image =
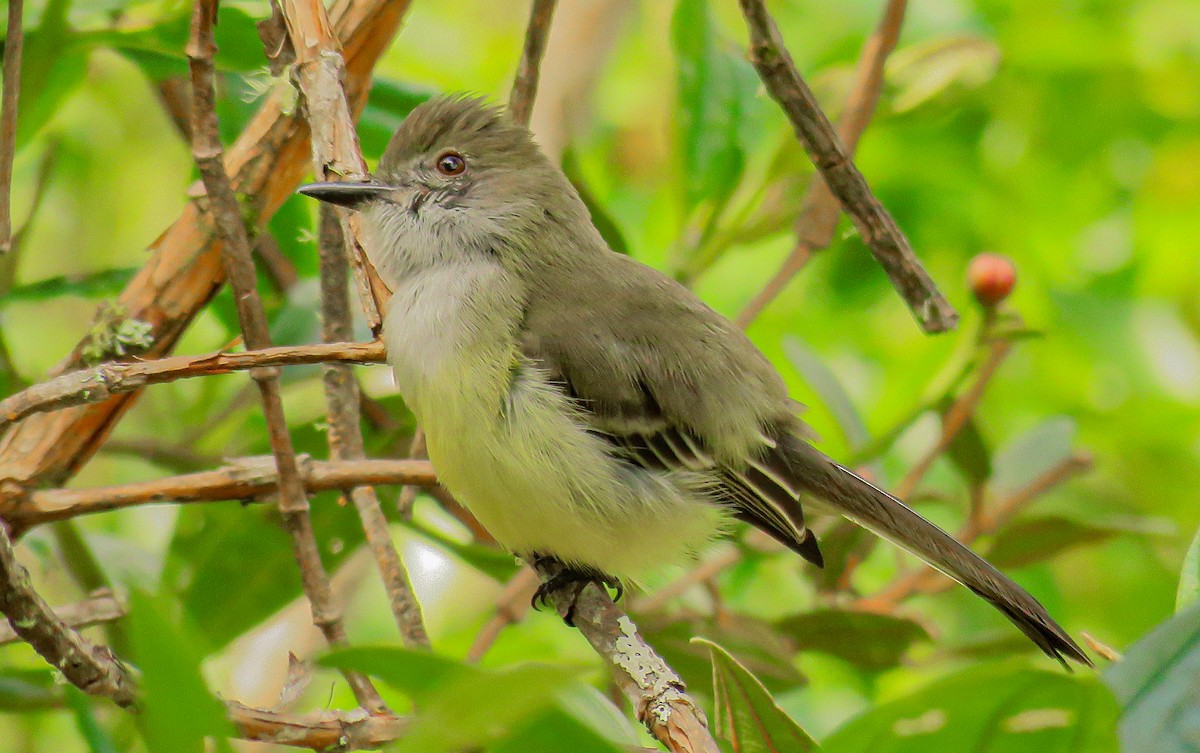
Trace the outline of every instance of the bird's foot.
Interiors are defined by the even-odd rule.
[[[563,616],[564,623],[574,628],[574,617],[578,599],[587,585],[594,584],[606,591],[611,588],[615,591],[614,600],[619,600],[624,593],[623,585],[618,578],[593,570],[568,567],[552,556],[535,555],[532,559],[533,568],[542,574],[550,569],[551,575],[542,582],[534,593],[531,604],[536,609],[549,604],[555,594],[566,593],[568,606]]]

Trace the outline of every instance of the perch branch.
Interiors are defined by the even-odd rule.
[[[12,423],[36,413],[59,410],[73,406],[105,401],[114,396],[139,390],[145,386],[195,377],[268,367],[322,363],[333,361],[358,364],[379,363],[385,360],[386,352],[381,342],[359,343],[342,342],[295,346],[281,346],[235,353],[215,353],[197,356],[175,356],[146,361],[110,362],[88,369],[70,372],[35,385],[0,401],[0,431]]]
[[[570,594],[558,591],[551,595],[552,604],[561,616],[572,610],[573,623],[608,665],[616,683],[637,710],[638,717],[654,737],[673,753],[717,753],[719,749],[708,729],[703,713],[686,693],[683,681],[642,638],[630,618],[595,584],[588,584],[573,602]],[[552,577],[561,566],[556,564],[542,564],[537,571],[544,580]]]
[[[360,517],[367,542],[376,560],[397,626],[408,647],[429,648],[430,641],[425,628],[420,605],[413,592],[407,569],[392,540],[387,521],[374,488],[369,486],[350,487],[350,496]],[[330,207],[322,207],[320,214],[320,265],[323,338],[330,343],[353,336],[346,272],[346,257],[341,226]],[[331,457],[340,460],[357,460],[365,457],[361,428],[360,397],[358,384],[349,366],[342,364],[326,365],[324,380],[329,430],[328,435]]]
[[[115,486],[78,489],[54,489],[34,491],[3,512],[3,517],[21,531],[43,523],[124,508],[157,503],[198,503],[234,500],[258,500],[278,493],[279,476],[271,457],[245,458],[217,469]],[[332,461],[312,461],[301,455],[298,465],[304,487],[309,493],[348,488],[358,485],[390,485],[407,484],[429,487],[437,483],[433,468],[427,461],[380,459]]]
[[[410,722],[406,718],[385,714],[369,714],[361,709],[350,711],[328,711],[303,714],[297,714],[254,708],[235,702],[226,702],[227,715],[242,739],[321,751],[348,751],[380,748],[404,735]]]
[[[768,91],[786,113],[796,133],[825,182],[854,222],[861,235],[924,330],[930,333],[952,329],[958,321],[957,313],[936,287],[913,252],[906,238],[887,211],[873,194],[802,78],[784,45],[774,22],[761,0],[739,0],[750,34],[750,57]]]
[[[969,546],[982,536],[995,532],[1031,502],[1048,491],[1073,477],[1090,469],[1092,465],[1091,457],[1081,452],[1067,457],[1026,486],[1016,491],[996,504],[993,509],[971,517],[955,538]],[[874,595],[856,600],[854,608],[876,612],[891,612],[902,602],[919,593],[935,593],[951,585],[952,581],[937,571],[929,568],[922,568],[901,576],[890,585]]]
[[[871,121],[882,89],[884,65],[897,43],[907,6],[907,0],[888,0],[881,21],[865,45],[857,66],[854,83],[837,126],[837,132],[849,156],[854,154],[860,137]],[[841,208],[825,181],[815,175],[809,184],[800,214],[795,223],[797,242],[795,248],[764,287],[738,315],[737,324],[745,328],[778,296],[790,281],[808,262],[816,251],[823,249],[832,241]]]
[[[14,632],[33,647],[49,664],[59,670],[68,681],[88,694],[108,697],[122,707],[133,707],[136,702],[134,683],[123,664],[105,646],[93,645],[58,617],[33,588],[28,571],[17,560],[8,531],[0,524],[0,613],[4,614]]]
[[[248,348],[270,347],[270,337],[265,314],[256,287],[256,275],[248,234],[225,165],[215,109],[212,60],[216,49],[211,30],[216,16],[216,0],[196,0],[187,52],[193,93],[191,130],[193,155],[205,186],[209,208],[219,238],[226,274],[233,291],[239,323]],[[279,510],[292,541],[305,593],[311,605],[313,620],[332,647],[348,645],[339,610],[333,600],[328,575],[323,565],[311,523],[307,495],[301,478],[283,410],[277,367],[264,367],[250,372],[260,391],[270,441],[279,477]],[[385,708],[378,692],[365,675],[345,670],[344,675],[360,705],[374,712]]]
[[[557,0],[533,0],[521,58],[508,103],[508,111],[515,122],[528,126],[530,121],[537,91],[541,63],[544,53],[551,23]]]
[[[24,0],[9,0],[2,76],[3,94],[0,103],[0,255],[7,253],[12,246],[11,190],[15,149],[21,68],[23,49],[23,12]]]
[[[112,621],[123,617],[126,613],[126,609],[108,589],[93,593],[83,600],[72,604],[65,605],[54,610],[55,614],[65,625],[77,630],[86,627]],[[0,623],[0,645],[12,643],[22,639],[10,625]]]

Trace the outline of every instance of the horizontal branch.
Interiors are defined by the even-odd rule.
[[[76,629],[112,621],[123,617],[127,612],[123,604],[108,589],[95,592],[81,601],[55,608],[54,612],[67,626]],[[7,624],[0,624],[0,645],[16,642],[23,639]]]
[[[116,486],[81,489],[56,489],[35,491],[0,512],[0,516],[21,531],[45,522],[153,503],[188,503],[230,500],[254,500],[276,493],[278,486],[278,474],[272,457],[245,458],[214,470]],[[301,479],[308,493],[367,485],[413,485],[427,487],[436,485],[436,477],[429,461],[371,459],[338,461],[314,461],[302,456],[298,458]]]
[[[350,711],[318,712],[303,714],[290,713],[254,708],[235,702],[226,702],[227,715],[236,727],[239,737],[249,740],[321,751],[329,750],[346,751],[380,748],[403,736],[409,725],[408,719],[387,714],[371,715],[361,708]]]
[[[176,356],[153,360],[109,363],[59,376],[32,386],[0,402],[0,432],[10,424],[32,414],[103,401],[115,395],[136,391],[146,386],[190,378],[270,366],[297,365],[336,362],[365,364],[382,362],[387,358],[385,349],[381,342],[359,343],[348,342],[294,346],[281,346],[235,353],[216,353],[198,356]]]

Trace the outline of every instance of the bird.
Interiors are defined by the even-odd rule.
[[[438,95],[417,106],[393,134],[373,176],[365,180],[315,183],[300,187],[300,194],[357,211],[366,255],[392,293],[381,329],[398,390],[426,433],[427,451],[441,482],[505,548],[529,563],[560,565],[538,595],[595,582],[620,588],[665,565],[684,562],[739,520],[757,527],[817,568],[824,560],[804,509],[842,516],[919,557],[992,604],[1044,652],[1068,668],[1067,660],[1092,665],[1085,653],[1034,597],[970,549],[894,497],[817,450],[779,372],[740,329],[664,273],[609,248],[569,179],[538,147],[529,129],[480,96]]]

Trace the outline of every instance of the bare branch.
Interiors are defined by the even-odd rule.
[[[888,0],[880,23],[865,45],[857,66],[854,85],[849,94],[837,126],[837,133],[849,155],[854,155],[860,137],[870,123],[882,89],[884,64],[897,44],[907,5],[907,0]],[[797,245],[772,278],[738,315],[737,324],[744,328],[785,288],[787,284],[808,262],[815,252],[826,247],[832,240],[840,213],[840,206],[825,182],[817,174],[809,184],[800,215],[795,222]]]
[[[33,589],[28,572],[16,558],[8,531],[0,524],[0,613],[4,614],[15,633],[28,643],[52,666],[61,671],[68,681],[88,694],[108,697],[122,707],[133,707],[136,701],[134,684],[126,669],[107,647],[92,644],[65,623]]]
[[[125,608],[108,589],[91,594],[84,600],[63,606],[54,610],[56,615],[63,623],[71,628],[77,629],[112,621],[122,617],[128,612]],[[8,644],[22,639],[10,625],[0,624],[0,645]]]
[[[541,60],[544,54],[550,26],[557,0],[533,0],[521,58],[508,103],[508,111],[515,122],[528,126],[531,118],[534,102],[537,92]]]
[[[708,729],[703,713],[686,693],[683,681],[639,634],[632,620],[595,584],[588,584],[573,602],[570,594],[558,591],[551,595],[554,606],[561,616],[571,611],[574,624],[608,665],[616,683],[637,710],[638,718],[656,739],[674,753],[717,753],[719,749]],[[561,566],[554,564],[541,564],[537,570],[543,579],[551,578]]]
[[[247,345],[251,348],[270,347],[270,337],[266,318],[256,287],[256,276],[248,234],[225,166],[215,110],[212,60],[215,50],[212,29],[216,14],[216,0],[196,0],[188,50],[193,96],[191,129],[193,141],[192,152],[205,186],[227,276],[234,293],[238,319]],[[305,592],[311,604],[313,620],[332,646],[346,646],[347,641],[339,610],[333,602],[330,585],[311,524],[308,501],[283,412],[277,367],[258,368],[250,373],[259,388],[270,441],[279,476],[279,510],[292,541]],[[365,675],[345,670],[344,675],[360,704],[374,712],[386,708],[376,689]]]
[[[35,413],[58,410],[72,406],[104,401],[115,395],[137,391],[146,386],[188,378],[275,366],[323,363],[333,361],[358,364],[381,363],[387,356],[382,343],[346,343],[273,347],[236,353],[215,353],[198,356],[175,356],[155,360],[107,363],[88,369],[71,372],[32,386],[0,402],[0,430],[12,423]]]
[[[387,522],[374,489],[368,486],[357,486],[350,489],[350,495],[359,514],[368,544],[376,560],[396,623],[403,639],[408,647],[429,648],[430,642],[424,623],[420,605],[413,592],[408,572],[392,541]],[[320,215],[320,266],[323,337],[329,343],[352,336],[352,329],[346,270],[346,257],[341,226],[330,207],[322,207]],[[360,425],[360,397],[358,384],[349,366],[342,364],[326,365],[324,380],[329,430],[327,435],[333,459],[357,460],[365,457]]]
[[[419,490],[416,486],[406,486],[401,490],[396,503],[397,509],[403,519],[411,520],[416,496]],[[424,431],[418,426],[414,432],[408,451],[408,458],[412,460],[418,460],[427,458],[426,444]]]
[[[404,735],[409,725],[408,719],[387,714],[369,714],[360,708],[352,711],[320,712],[297,714],[254,708],[235,702],[227,702],[227,716],[237,729],[239,737],[250,740],[321,751],[347,751],[380,748]]]
[[[43,523],[113,510],[149,504],[172,503],[182,504],[234,500],[260,500],[278,493],[279,475],[271,457],[242,458],[218,469],[114,486],[77,489],[53,489],[34,491],[18,502],[0,512],[12,525],[22,531]],[[352,487],[358,485],[406,485],[431,486],[437,483],[431,464],[427,461],[381,459],[330,461],[314,461],[301,456],[298,463],[304,488],[310,493]]]
[[[23,14],[24,0],[9,0],[2,78],[3,94],[0,103],[0,255],[7,253],[12,245],[11,190],[15,150],[21,67],[23,51]]]
[[[863,239],[882,266],[924,330],[932,333],[951,329],[957,324],[958,314],[938,290],[913,252],[906,238],[887,211],[873,194],[802,78],[784,45],[774,22],[761,0],[739,0],[750,34],[750,57],[771,96],[780,104],[817,169],[846,212],[851,216]]]

